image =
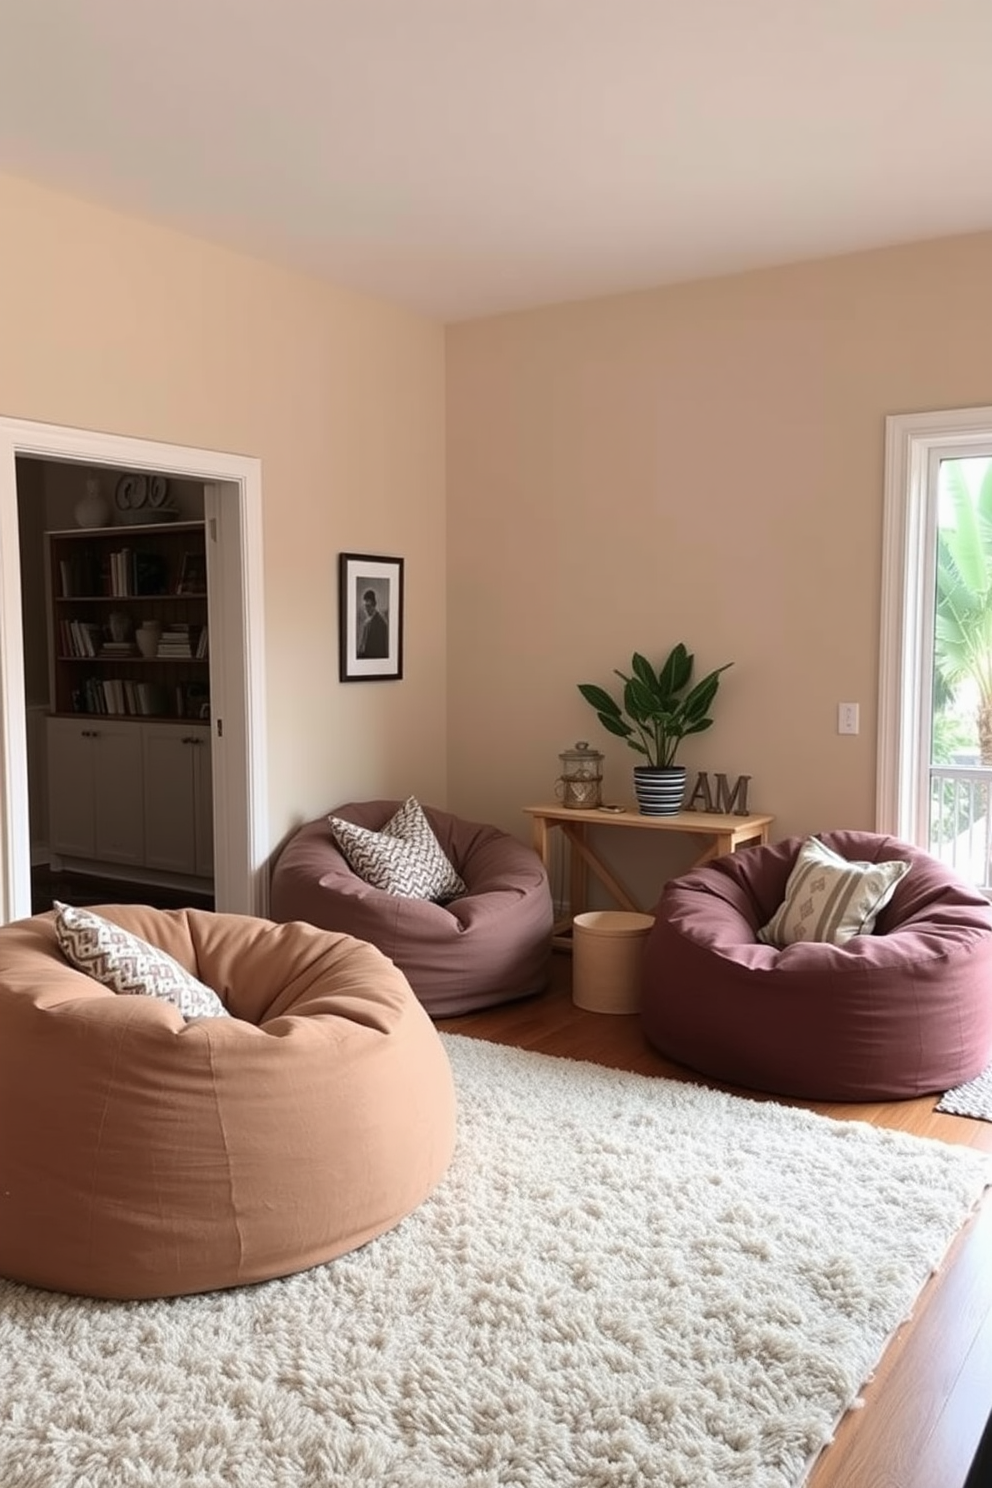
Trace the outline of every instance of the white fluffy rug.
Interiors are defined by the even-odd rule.
[[[353,1255],[299,1276],[229,1293],[152,1303],[97,1303],[0,1283],[0,1484],[7,1488],[527,1488],[796,1488],[992,1175],[992,1160],[971,1151],[668,1082],[445,1036],[460,1092],[460,1135],[454,1166],[434,1196],[401,1226]]]

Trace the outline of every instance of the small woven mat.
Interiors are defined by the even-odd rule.
[[[992,1064],[985,1071],[974,1079],[945,1093],[935,1107],[936,1111],[970,1117],[992,1122]]]

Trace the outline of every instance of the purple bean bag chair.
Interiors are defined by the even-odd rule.
[[[758,942],[757,935],[783,901],[789,874],[804,839],[797,837],[729,855],[665,884],[644,952],[641,1018],[646,1037],[661,1053],[718,1081],[810,1100],[883,1101],[943,1091],[978,1075],[992,1059],[992,908],[984,896],[923,850],[887,835],[835,830],[817,836],[845,859],[878,862],[901,859],[911,864],[870,933],[839,944],[804,941],[778,949]]]
[[[301,920],[372,943],[403,971],[424,1008],[435,1018],[460,1014],[544,991],[549,979],[553,912],[546,871],[535,851],[495,826],[469,822],[426,805],[422,808],[444,852],[466,885],[466,894],[444,904],[392,894],[371,886],[356,874],[333,840],[327,814],[379,832],[403,803],[392,799],[346,804],[299,828],[284,846],[273,868],[270,917],[278,921]]]

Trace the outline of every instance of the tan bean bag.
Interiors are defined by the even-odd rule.
[[[139,906],[104,906],[95,911],[164,950],[217,991],[233,1017],[185,1021],[173,1005],[150,997],[117,995],[68,965],[58,948],[50,913],[0,928],[0,1275],[42,1287],[113,1299],[171,1296],[257,1282],[324,1263],[391,1228],[427,1196],[447,1169],[454,1143],[455,1100],[450,1069],[440,1038],[401,973],[370,945],[308,926],[199,911],[161,911]]]

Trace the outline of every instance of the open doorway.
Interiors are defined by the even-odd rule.
[[[49,910],[58,899],[75,904],[141,902],[162,907],[214,908],[209,636],[204,483],[162,473],[136,476],[128,471],[20,456],[16,462],[18,505],[33,913]],[[195,559],[200,565],[199,583],[183,582]]]
[[[245,457],[59,427],[0,419],[0,804],[0,922],[31,914],[31,860],[28,751],[28,696],[26,692],[17,488],[17,460],[52,461],[145,474],[165,474],[202,484],[205,539],[210,577],[211,701],[209,728],[213,783],[212,824],[216,908],[224,911],[263,915],[267,907],[266,859],[268,850],[264,739],[264,693],[261,559],[261,487],[259,462]]]

